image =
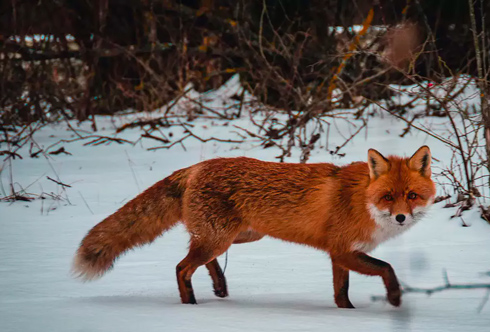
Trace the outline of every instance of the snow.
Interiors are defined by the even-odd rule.
[[[114,268],[101,279],[91,283],[82,283],[70,275],[70,267],[74,252],[88,230],[141,191],[176,170],[213,157],[242,155],[272,161],[280,153],[273,148],[263,150],[252,138],[241,144],[202,142],[190,138],[185,143],[186,152],[179,145],[167,150],[146,151],[150,147],[158,145],[157,141],[141,140],[135,145],[83,146],[84,141],[60,144],[73,155],[59,155],[35,159],[28,157],[28,148],[22,149],[23,160],[13,160],[12,167],[14,181],[32,193],[51,192],[61,195],[62,200],[48,199],[0,204],[0,331],[312,331],[316,330],[349,331],[490,331],[490,303],[480,308],[487,290],[448,290],[428,296],[424,294],[404,294],[402,306],[397,309],[382,301],[372,301],[371,297],[385,294],[381,279],[351,273],[350,298],[357,310],[339,309],[334,305],[331,268],[328,255],[310,248],[267,238],[254,243],[234,245],[229,250],[226,271],[230,297],[223,299],[215,297],[206,269],[200,267],[192,279],[198,302],[197,306],[180,304],[175,275],[175,266],[185,256],[188,237],[182,226],[175,228],[148,246],[135,249],[119,259]],[[403,283],[416,287],[434,287],[444,283],[443,274],[445,269],[452,283],[489,283],[490,252],[488,248],[490,228],[480,217],[476,208],[463,214],[468,227],[461,227],[460,219],[449,219],[455,209],[443,209],[441,203],[433,206],[428,215],[408,232],[379,246],[371,254],[390,263]],[[375,148],[384,154],[410,155],[423,144],[429,145],[435,158],[441,162],[450,158],[452,152],[443,144],[413,129],[405,139],[398,137],[406,125],[391,117],[377,116],[368,120],[368,136],[359,135],[346,146],[344,159],[317,148],[313,151],[309,162],[334,162],[343,164],[367,158],[367,148]],[[231,126],[224,126],[218,121],[196,120],[192,131],[206,137],[241,139]],[[74,139],[64,123],[44,128],[35,135],[36,142],[44,148],[61,139]],[[138,117],[150,117],[158,114],[132,114],[113,118],[97,117],[101,135],[114,135],[114,126]],[[331,132],[329,145],[341,144],[353,129],[340,121]],[[10,180],[10,166],[4,163],[1,179],[5,189]],[[120,136],[135,142],[139,136],[138,130],[129,130]],[[216,100],[216,94],[204,96],[214,108],[226,102]],[[65,192],[45,176],[72,185]],[[252,130],[249,120],[245,116],[233,123]],[[238,92],[234,82],[218,96]],[[179,138],[179,128],[164,129]],[[295,150],[289,161],[298,161],[299,152]],[[80,126],[88,131],[90,124],[85,123]],[[225,256],[221,256],[220,265],[225,266]],[[437,122],[441,119],[423,120]]]

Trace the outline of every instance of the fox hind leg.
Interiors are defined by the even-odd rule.
[[[176,269],[178,285],[182,303],[197,304],[194,293],[191,280],[192,276],[198,267],[203,265],[207,265],[213,279],[213,283],[215,287],[215,294],[222,297],[226,296],[227,292],[226,283],[222,273],[223,278],[220,278],[219,272],[217,272],[215,261],[216,257],[226,251],[231,244],[235,236],[232,236],[226,244],[219,247],[212,247],[191,243],[188,255],[178,264]],[[215,280],[213,275],[217,276]]]
[[[212,279],[214,291],[216,296],[223,298],[228,296],[228,293],[226,279],[222,270],[216,258],[215,259],[206,264],[206,266]],[[247,230],[239,233],[234,240],[233,244],[241,243],[245,243],[257,241],[264,237],[264,234],[261,234],[252,230]]]
[[[182,303],[191,304],[197,304],[193,290],[191,280],[192,276],[198,267],[206,263],[212,259],[212,255],[208,252],[202,250],[195,246],[191,244],[190,249],[188,255],[176,266],[176,271],[178,286]]]
[[[206,266],[213,281],[213,285],[214,291],[216,296],[224,298],[228,296],[227,286],[226,279],[218,262],[217,259],[215,259],[206,264]],[[252,230],[245,230],[247,231],[242,231],[234,238],[233,244],[253,242],[262,239],[265,235]]]
[[[214,292],[216,296],[223,298],[228,296],[228,293],[226,279],[220,266],[216,258],[206,264],[206,266],[212,279],[213,283]]]
[[[199,266],[206,265],[213,280],[213,284],[216,296],[223,297],[228,295],[225,277],[216,259],[220,255],[224,253],[229,248],[240,231],[240,224],[238,219],[229,218],[225,220],[214,220],[213,224],[204,222],[196,223],[189,223],[187,226],[192,236],[188,254],[177,266],[176,270],[178,285],[182,303],[197,304],[192,286],[191,279],[193,274]]]

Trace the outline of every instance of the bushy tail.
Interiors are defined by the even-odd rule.
[[[115,261],[121,254],[134,247],[149,243],[176,224],[181,220],[182,208],[182,198],[189,169],[182,169],[163,180],[158,182],[129,202],[113,214],[92,228],[84,238],[75,256],[72,269],[75,275],[85,280],[91,280],[99,278],[107,271],[112,268]]]

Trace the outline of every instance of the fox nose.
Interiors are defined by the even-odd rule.
[[[404,222],[406,218],[404,214],[400,214],[396,215],[395,219],[400,223],[403,223]]]

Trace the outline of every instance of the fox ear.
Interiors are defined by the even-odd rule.
[[[390,168],[390,163],[388,159],[387,159],[377,151],[373,149],[369,149],[368,154],[368,162],[370,177],[373,180],[377,179],[380,175],[381,175],[388,172]]]
[[[408,161],[408,165],[410,169],[420,172],[423,176],[431,178],[431,154],[430,150],[428,146],[423,146],[418,149]]]

